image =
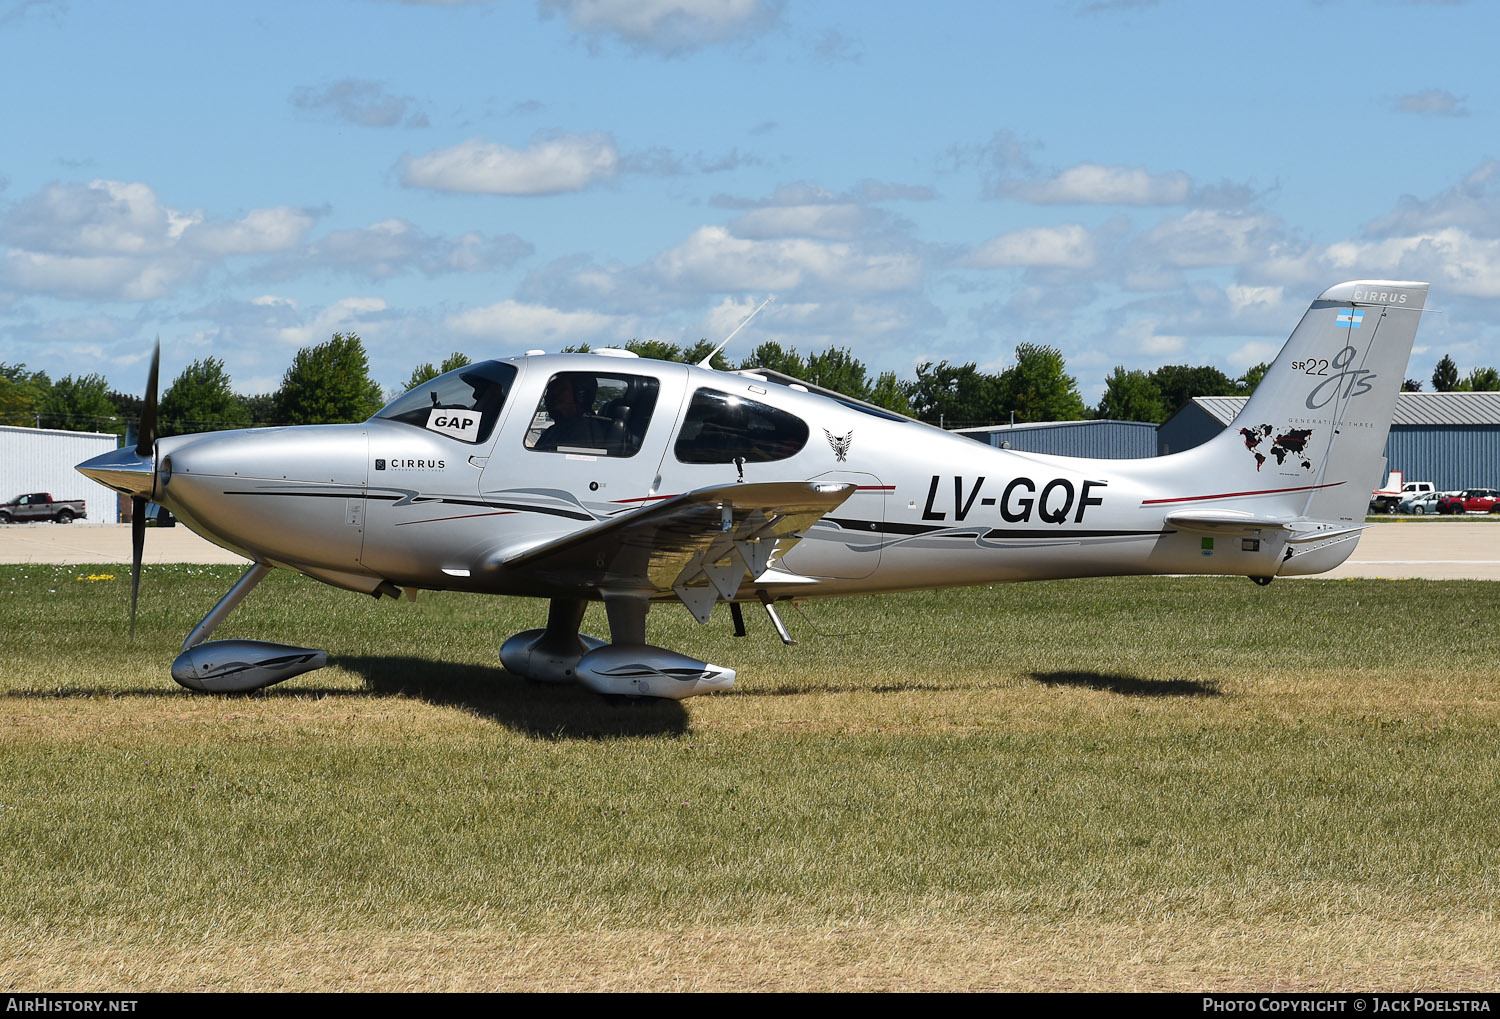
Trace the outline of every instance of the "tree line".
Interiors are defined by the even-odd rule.
[[[367,354],[358,334],[334,333],[328,342],[300,349],[284,374],[281,387],[274,393],[247,395],[235,393],[222,358],[206,357],[188,364],[162,392],[158,408],[158,433],[164,435],[275,425],[352,422],[365,420],[388,401],[381,387],[370,378]],[[27,372],[25,365],[0,364],[0,424],[133,435],[144,405],[144,396],[112,390],[102,375],[67,376],[54,382],[43,372]]]
[[[845,348],[833,347],[805,356],[775,341],[766,341],[736,365],[717,353],[711,363],[721,370],[756,368],[778,372],[871,404],[944,427],[1100,418],[1161,423],[1196,396],[1249,395],[1270,366],[1262,362],[1235,379],[1212,366],[1166,365],[1149,372],[1115,366],[1097,406],[1086,406],[1058,348],[1025,342],[1016,347],[1014,364],[998,372],[982,372],[975,363],[923,362],[909,379],[888,371],[874,375]],[[328,342],[299,349],[276,392],[256,395],[235,394],[222,359],[208,357],[189,363],[162,393],[158,414],[158,433],[165,435],[234,428],[363,421],[398,394],[472,361],[459,351],[439,363],[417,364],[401,389],[386,393],[370,376],[367,353],[357,333],[334,333]],[[131,434],[141,415],[143,397],[111,389],[101,374],[67,376],[54,382],[43,372],[28,372],[25,365],[0,363],[0,424]],[[1434,391],[1500,391],[1500,370],[1478,367],[1462,378],[1451,356],[1442,357],[1430,378]],[[625,347],[642,357],[688,363],[700,363],[715,347],[706,339],[686,347],[657,340],[628,342]],[[1421,391],[1422,382],[1407,378],[1404,390]],[[587,352],[586,343],[565,350]]]

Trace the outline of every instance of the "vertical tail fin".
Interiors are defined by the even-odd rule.
[[[1203,454],[1206,468],[1217,476],[1230,469],[1229,483],[1246,483],[1242,490],[1270,494],[1279,510],[1303,518],[1334,522],[1362,522],[1372,490],[1381,483],[1385,465],[1383,451],[1427,293],[1427,282],[1353,281],[1327,288],[1312,304],[1239,415],[1220,436],[1184,455]]]

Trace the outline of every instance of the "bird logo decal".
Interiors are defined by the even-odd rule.
[[[845,462],[852,442],[852,431],[842,436],[836,436],[825,428],[824,432],[836,457],[837,462]]]

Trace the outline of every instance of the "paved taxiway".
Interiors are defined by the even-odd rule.
[[[1461,579],[1500,580],[1500,521],[1485,520],[1461,521],[1414,521],[1376,524],[1367,528],[1350,560],[1322,577]],[[76,565],[130,563],[130,529],[128,525],[91,524],[30,524],[0,526],[0,564],[49,563]],[[246,563],[244,559],[209,542],[182,526],[147,530],[144,559],[145,563]]]

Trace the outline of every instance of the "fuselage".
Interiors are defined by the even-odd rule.
[[[829,595],[1067,577],[1165,572],[1274,575],[1282,549],[1280,540],[1216,539],[1168,525],[1172,508],[1244,501],[1245,491],[1216,492],[1199,456],[1099,461],[1002,450],[861,405],[743,375],[660,361],[594,354],[529,356],[469,367],[420,387],[363,424],[262,429],[160,439],[156,497],[190,527],[226,548],[351,589],[426,588],[543,596],[565,594],[503,567],[505,558],[605,519],[640,510],[678,494],[723,484],[802,480],[855,486],[849,498],[777,557],[753,587],[776,597]],[[577,387],[579,402],[590,403],[590,420],[566,429],[547,389],[561,378]],[[1274,479],[1268,471],[1263,486],[1269,499],[1303,477]]]

